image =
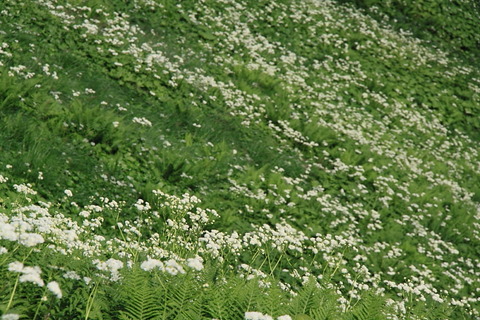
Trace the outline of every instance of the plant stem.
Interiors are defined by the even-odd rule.
[[[44,295],[42,295],[42,299],[41,297],[40,301],[37,306],[35,314],[33,320],[35,320],[37,318],[39,311],[40,308],[43,302],[43,296],[45,296],[45,292],[44,290]]]
[[[14,287],[10,296],[9,302],[8,303],[4,311],[4,313],[6,313],[12,305],[14,296],[19,282],[20,273],[17,277]]]
[[[14,287],[10,296],[9,301],[4,311],[4,313],[6,313],[12,305],[14,296],[19,283],[20,273],[17,277]],[[22,263],[24,263],[28,257],[33,251],[33,247],[24,258],[22,261]],[[14,249],[16,250],[18,247]]]
[[[85,320],[88,320],[89,315],[93,306],[93,304],[97,291],[98,287],[98,283],[96,283],[95,286],[90,294],[87,302],[86,311]]]
[[[2,262],[0,262],[0,265],[3,265],[5,262],[6,261],[11,257],[9,256],[13,256],[13,254],[20,246],[20,244],[17,244],[17,245],[12,251],[8,252],[8,253],[5,258],[4,258]]]

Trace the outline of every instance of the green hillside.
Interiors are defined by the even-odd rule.
[[[0,280],[0,320],[29,319],[219,319],[271,320],[480,319],[480,6],[473,0],[306,0],[251,1],[245,0],[4,0],[0,2]]]

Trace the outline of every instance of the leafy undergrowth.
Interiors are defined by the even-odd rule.
[[[95,0],[4,0],[0,5],[0,274],[0,309],[3,319],[388,319],[480,319],[480,69],[471,60],[476,54],[480,24],[470,23],[463,27],[448,19],[440,20],[437,6],[430,11],[428,1],[419,2],[417,15],[411,16],[410,1],[353,1],[360,9],[343,1],[192,1],[154,0],[117,1]],[[458,1],[459,17],[478,17],[474,2]],[[418,30],[433,21],[436,32]]]

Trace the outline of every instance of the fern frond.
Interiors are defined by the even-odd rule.
[[[352,319],[359,320],[385,320],[386,317],[383,311],[384,309],[384,300],[379,296],[369,292],[366,292],[362,297],[359,303],[353,308],[352,313]]]
[[[237,277],[233,277],[228,279],[225,283],[217,283],[209,288],[205,295],[205,304],[204,308],[206,316],[222,320],[237,319],[242,319],[246,311],[259,310],[260,302],[266,297],[260,292],[257,281],[247,281]]]
[[[320,305],[321,299],[319,292],[320,290],[317,288],[315,280],[311,280],[306,283],[298,293],[298,295],[294,298],[290,304],[291,314],[308,314],[312,308],[314,309]]]
[[[120,319],[125,320],[148,320],[153,319],[161,315],[156,296],[156,292],[150,285],[146,274],[138,270],[133,270],[130,275],[128,275],[124,282],[124,289],[121,299],[124,304],[124,309],[119,312]]]
[[[259,310],[272,316],[277,316],[282,315],[288,312],[286,309],[286,293],[277,285],[272,284],[272,285],[264,295],[261,299],[258,304]]]
[[[201,304],[203,296],[203,292],[195,279],[183,277],[177,277],[170,282],[167,291],[168,292],[167,307],[171,312],[175,314],[175,319],[196,320],[201,318],[202,309]]]
[[[221,319],[219,320],[227,319],[229,314],[228,305],[227,301],[229,294],[228,289],[222,286],[223,287],[216,287],[209,290],[206,294],[207,299],[204,306],[205,312],[210,318]]]
[[[309,313],[315,320],[337,320],[343,318],[338,308],[337,295],[333,292],[329,290],[322,290],[320,293],[319,305],[316,307],[311,309]]]

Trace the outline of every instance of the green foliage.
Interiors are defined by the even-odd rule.
[[[24,1],[4,0],[0,5],[0,268],[0,310],[35,319],[243,319],[246,312],[260,312],[275,317],[289,315],[294,319],[385,319],[398,312],[401,319],[471,318],[478,316],[477,295],[480,237],[478,232],[480,108],[480,72],[475,60],[479,55],[478,7],[473,1],[341,0],[336,2],[274,1],[129,1],[81,0]],[[41,280],[58,282],[64,294],[60,300],[47,288],[19,280],[20,273],[9,270],[9,264],[16,261],[42,268]],[[144,271],[139,266],[149,258],[180,261],[186,272]],[[120,277],[101,264],[110,259],[123,264]],[[32,249],[19,242],[37,233],[44,238]],[[201,256],[206,268],[199,270],[187,266],[191,257]],[[153,190],[167,193],[159,197]]]
[[[478,5],[475,1],[440,1],[424,0],[420,1],[400,0],[387,1],[367,0],[356,0],[354,1],[348,1],[367,9],[371,8],[375,6],[384,14],[386,14],[397,23],[401,27],[406,27],[429,39],[434,39],[437,43],[443,41],[447,43],[456,50],[461,50],[478,55],[480,47],[479,29],[477,23],[480,13],[480,9]]]
[[[366,320],[370,319],[375,320],[383,320],[389,318],[385,316],[387,309],[385,305],[385,301],[373,293],[366,293],[358,303],[352,309],[352,315],[351,319],[360,320]]]
[[[158,318],[162,315],[162,311],[159,305],[158,293],[156,289],[151,286],[150,280],[146,273],[140,270],[132,270],[124,280],[122,285],[118,290],[119,295],[118,299],[122,308],[119,312],[119,319],[132,320],[146,320]]]

